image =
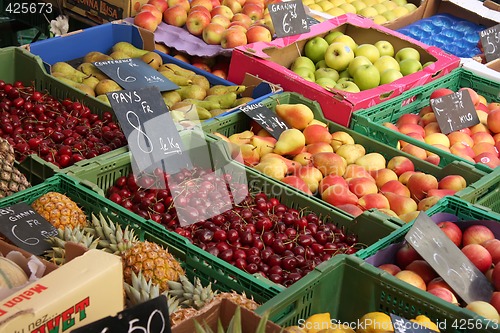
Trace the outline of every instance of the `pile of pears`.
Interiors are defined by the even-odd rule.
[[[83,58],[82,63],[75,68],[66,62],[57,62],[51,66],[51,75],[63,82],[81,91],[87,95],[98,99],[104,103],[110,105],[106,93],[122,90],[122,87],[91,63],[95,62],[133,58],[140,58],[146,63],[172,82],[179,86],[179,89],[162,93],[163,100],[169,109],[174,120],[181,123],[186,122],[190,126],[194,123],[208,119],[223,113],[228,110],[251,101],[252,97],[241,97],[241,93],[245,92],[246,87],[242,85],[235,85],[231,86],[217,85],[212,86],[206,77],[172,63],[163,63],[163,59],[159,54],[152,51],[142,50],[127,42],[118,42],[112,48],[109,55],[96,51],[89,52]]]

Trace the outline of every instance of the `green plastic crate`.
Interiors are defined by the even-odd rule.
[[[197,133],[180,133],[185,147],[193,146],[194,141],[197,148],[189,150],[193,164],[214,170],[222,168],[240,182],[246,181],[250,191],[261,191],[270,196],[275,197],[282,203],[303,212],[312,212],[341,226],[345,227],[347,231],[357,234],[360,242],[368,246],[375,243],[401,227],[388,217],[377,212],[367,212],[354,219],[349,215],[332,207],[328,207],[304,194],[293,190],[270,178],[263,176],[258,172],[241,164],[228,160],[221,142],[208,138],[210,154],[210,158],[204,157],[207,147],[200,145],[198,140],[203,140],[203,134]],[[85,184],[102,193],[113,184],[116,179],[131,172],[130,154],[124,154],[108,160],[94,161],[80,170],[75,170],[71,175],[78,179],[83,180]],[[168,230],[161,225],[150,220],[150,224],[155,228],[154,234],[158,239],[173,238],[178,239],[177,246],[185,251],[192,246],[187,240]],[[241,271],[241,275],[249,279],[256,278],[251,275]],[[364,258],[364,249],[358,251],[356,255]],[[207,256],[218,259],[207,252]]]
[[[153,224],[105,198],[83,185],[76,179],[70,176],[62,174],[58,174],[27,190],[10,196],[0,203],[0,207],[5,207],[20,202],[31,203],[42,195],[51,191],[56,191],[65,194],[78,204],[88,215],[100,212],[118,222],[123,226],[129,226],[135,229],[140,239],[153,241],[168,248],[170,252],[180,260],[182,265],[191,281],[196,275],[206,286],[210,281],[217,290],[243,292],[254,297],[257,302],[264,302],[279,293],[282,289],[268,281],[251,276],[243,276],[238,269],[214,257],[210,257],[208,253],[191,244],[184,238],[174,233],[166,233],[163,227]]]
[[[478,181],[472,184],[465,189],[459,192],[461,198],[469,202],[486,207],[492,210],[497,213],[500,213],[500,168],[496,168],[493,172],[483,177]]]
[[[355,328],[358,319],[368,312],[378,311],[395,314],[404,318],[411,319],[420,314],[424,314],[438,324],[441,332],[450,333],[460,333],[471,332],[454,328],[453,326],[459,324],[458,319],[469,318],[475,322],[481,321],[480,317],[435,297],[430,299],[424,292],[415,288],[409,288],[405,282],[398,280],[388,273],[380,270],[364,262],[359,258],[342,255],[338,255],[326,265],[319,266],[316,270],[255,310],[257,314],[262,315],[267,311],[271,312],[269,319],[284,327],[303,324],[305,319],[314,314],[319,313],[329,312],[333,320],[344,322]],[[474,330],[473,332],[498,332],[498,329],[492,329],[490,324],[490,329]]]
[[[40,57],[31,54],[22,48],[16,47],[7,47],[0,50],[0,79],[10,83],[17,81],[21,81],[28,86],[33,85],[36,90],[41,91],[46,91],[52,96],[61,100],[69,98],[75,101],[80,101],[90,108],[92,112],[101,115],[107,111],[112,111],[112,109],[99,102],[86,98],[84,94],[73,89],[68,89],[66,85],[46,74],[43,68],[43,63]],[[87,160],[80,161],[69,167],[61,169],[50,163],[44,160],[37,155],[29,155],[22,163],[18,164],[18,168],[29,179],[32,184],[37,184],[57,173],[67,173],[73,168],[81,163],[86,164]],[[99,157],[106,158],[128,152],[126,147],[121,147]]]
[[[479,76],[463,68],[459,68],[454,70],[449,74],[429,83],[425,85],[405,92],[397,97],[367,109],[359,110],[353,113],[350,124],[350,128],[357,132],[393,147],[397,147],[398,142],[401,140],[425,149],[440,156],[440,166],[445,166],[455,161],[460,161],[471,164],[482,171],[491,172],[492,168],[480,163],[473,163],[462,158],[400,133],[394,131],[382,125],[386,122],[395,123],[403,114],[418,114],[422,108],[429,105],[430,96],[435,89],[444,88],[448,88],[455,91],[463,87],[469,87],[485,97],[489,102],[500,101],[500,83]]]
[[[443,167],[436,166],[399,150],[391,147],[375,139],[373,139],[325,119],[322,114],[321,109],[318,103],[310,100],[297,93],[284,92],[280,94],[272,96],[260,103],[273,110],[278,103],[283,104],[295,104],[302,103],[309,106],[315,115],[315,118],[328,124],[330,132],[340,131],[344,131],[350,134],[353,138],[355,142],[364,146],[367,153],[374,152],[378,152],[385,156],[387,161],[393,157],[398,155],[405,156],[413,161],[416,170],[431,174],[440,179],[447,175],[454,174],[462,175],[466,180],[469,185],[474,184],[484,177],[488,172],[480,170],[472,165],[461,161],[455,161]],[[202,124],[203,130],[208,133],[213,133],[217,132],[227,136],[250,129],[250,118],[242,112],[237,112],[220,118],[216,118],[212,121]],[[320,200],[323,204],[331,206],[318,198],[314,197],[315,200]],[[462,191],[456,194],[462,196]],[[404,224],[401,220],[397,219],[402,224]]]

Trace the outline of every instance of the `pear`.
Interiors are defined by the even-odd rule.
[[[120,51],[130,56],[128,57],[131,58],[135,58],[142,57],[142,56],[151,51],[140,49],[131,44],[127,42],[117,42],[112,48],[112,52]]]
[[[100,80],[93,76],[88,76],[87,78],[83,79],[82,83],[88,86],[94,90],[97,85],[100,81]]]
[[[229,86],[221,85],[214,85],[207,91],[207,95],[223,95],[232,92],[238,94],[239,94],[245,91],[246,87],[242,85],[233,85]]]
[[[51,73],[60,73],[60,75],[73,80],[74,81],[81,82],[87,75],[81,72],[74,68],[70,65],[64,62],[57,62],[51,66]]]
[[[182,76],[176,74],[169,70],[161,69],[160,67],[159,72],[159,73],[166,77],[169,80],[173,83],[179,86],[187,86],[193,84],[192,80]]]
[[[362,166],[368,171],[374,171],[378,170],[383,169],[386,167],[386,161],[384,157],[384,156],[379,153],[369,153],[367,154],[362,156],[358,158],[355,162],[355,164]]]
[[[251,131],[248,130],[243,132],[234,134],[228,137],[228,140],[233,143],[239,146],[243,144],[247,144],[251,142],[251,140],[254,135],[255,134]]]
[[[95,97],[97,98],[97,99],[106,104],[110,106],[111,106],[111,105],[107,96],[108,95],[99,95]]]
[[[264,137],[256,135],[255,134],[252,138],[251,143],[255,146],[257,151],[259,155],[259,157],[263,157],[265,155],[273,152],[275,145],[277,141],[274,137]]]
[[[185,69],[175,64],[171,63],[165,63],[167,64],[163,64],[162,67],[169,69],[175,73],[177,75],[183,76],[187,78],[191,79],[197,75],[196,73],[190,70]]]
[[[286,164],[282,160],[276,159],[271,159],[266,162],[261,162],[254,167],[257,170],[272,178],[279,180],[281,180],[286,176],[287,168]]]
[[[170,108],[176,103],[181,101],[182,99],[178,92],[174,91],[167,91],[169,92],[165,92],[161,93],[163,100],[168,108]]]
[[[252,166],[256,165],[259,163],[260,157],[256,147],[251,144],[244,144],[239,147],[240,149],[241,155],[243,159],[245,165]]]
[[[293,129],[288,129],[282,132],[279,137],[277,141],[275,146],[274,153],[281,155],[295,155],[301,152],[305,146],[305,138],[302,132],[298,129],[292,128]]]
[[[221,106],[218,101],[202,100],[202,101],[194,99],[185,99],[181,102],[184,103],[186,103],[193,104],[197,106],[200,106],[210,111],[210,110],[215,109],[219,109],[222,107]]]
[[[129,55],[121,51],[115,51],[110,54],[110,58],[111,57],[116,60],[125,59],[129,59],[130,57]]]
[[[163,63],[163,61],[162,57],[158,54],[152,51],[145,54],[140,59],[156,70],[160,68],[160,67]]]
[[[301,130],[305,129],[310,122],[314,119],[314,115],[312,110],[307,106],[303,104],[280,104],[275,107],[275,112],[290,126],[297,129]]]
[[[94,89],[85,84],[81,83],[77,83],[74,87],[81,91],[85,93],[85,94],[89,96],[94,97],[96,96]]]
[[[231,105],[231,109],[232,108],[249,103],[249,102],[253,101],[253,98],[251,97],[242,97],[237,99],[236,99],[234,103]]]
[[[287,167],[287,174],[293,174],[301,167],[300,163],[282,156],[275,153],[270,153],[263,155],[261,158],[261,162],[266,162],[270,160],[271,159],[278,159],[284,162]]]
[[[83,73],[87,76],[91,75],[95,77],[100,80],[109,79],[109,77],[91,63],[81,63],[77,68],[77,70]]]
[[[203,100],[206,96],[206,91],[201,87],[197,85],[190,85],[188,86],[181,86],[180,89],[176,90],[180,95],[183,100],[188,98],[193,99]]]
[[[228,110],[224,109],[216,108],[218,109],[212,109],[208,111],[212,114],[212,117],[215,117],[225,113]]]
[[[52,75],[58,79],[60,81],[67,85],[72,87],[76,87],[77,82],[74,81],[67,78],[63,76],[59,76],[59,73],[53,73]]]
[[[185,114],[185,118],[189,120],[205,120],[211,118],[211,115],[209,111],[202,107],[194,105],[194,107],[189,108],[187,112]]]
[[[347,164],[344,158],[332,152],[323,152],[317,153],[312,155],[311,158],[313,166],[320,170],[325,177],[331,174],[337,175],[339,176],[343,176],[346,170]]]
[[[96,94],[99,95],[105,94],[109,92],[119,91],[123,89],[114,81],[110,79],[104,79],[106,80],[101,80],[94,89]]]
[[[194,84],[198,85],[204,89],[207,90],[210,88],[210,83],[206,77],[202,75],[196,75],[190,78],[193,83]]]
[[[83,61],[84,63],[87,62],[91,63],[101,61],[107,61],[112,60],[114,59],[110,56],[97,51],[93,51],[88,53],[84,56]]]
[[[72,81],[76,83],[81,83],[83,82],[83,78],[77,75],[61,73],[59,72],[53,72],[51,75],[56,78],[60,80],[62,79],[66,79]]]
[[[233,93],[229,93],[222,95],[210,95],[205,98],[205,101],[210,101],[218,103],[222,109],[227,109],[231,107],[235,101],[236,101],[237,97],[236,93],[232,92]]]
[[[366,152],[364,147],[362,145],[358,144],[344,144],[337,149],[336,153],[341,156],[346,160],[347,164],[350,164],[355,163],[356,160],[361,157],[365,155]]]

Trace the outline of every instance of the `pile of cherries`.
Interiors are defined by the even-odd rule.
[[[287,206],[261,192],[250,196],[246,185],[233,180],[230,174],[216,175],[210,171],[195,168],[191,170],[184,170],[172,176],[157,169],[150,175],[144,174],[138,177],[132,174],[118,178],[113,186],[108,189],[107,195],[109,199],[146,219],[150,219],[187,238],[194,244],[225,261],[251,274],[258,273],[276,283],[289,286],[311,271],[320,263],[339,253],[354,254],[360,247],[357,236],[311,212],[305,212]],[[231,200],[234,196],[245,199],[226,210],[223,199],[229,189]],[[198,218],[199,222],[185,226],[180,225],[178,216],[181,211],[194,219]],[[160,182],[166,182],[171,187],[159,188]],[[208,213],[210,217],[202,220],[201,215]]]
[[[61,168],[68,167],[79,161],[92,158],[128,144],[125,136],[109,112],[104,112],[102,117],[91,112],[89,108],[78,102],[66,99],[61,102],[48,94],[37,91],[32,87],[26,87],[19,81],[10,84],[0,80],[0,136],[8,141],[14,148],[17,160],[21,162],[27,155],[36,154],[46,161],[52,163]]]

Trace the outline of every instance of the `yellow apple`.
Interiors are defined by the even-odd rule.
[[[343,9],[336,7],[334,7],[326,12],[326,13],[335,17],[335,16],[339,16],[344,14],[346,13]]]
[[[383,16],[379,14],[374,17],[373,18],[374,23],[378,24],[380,25],[385,23],[388,22],[386,18]]]
[[[350,3],[346,3],[341,5],[338,7],[342,9],[347,13],[357,14],[356,13],[356,8]]]

